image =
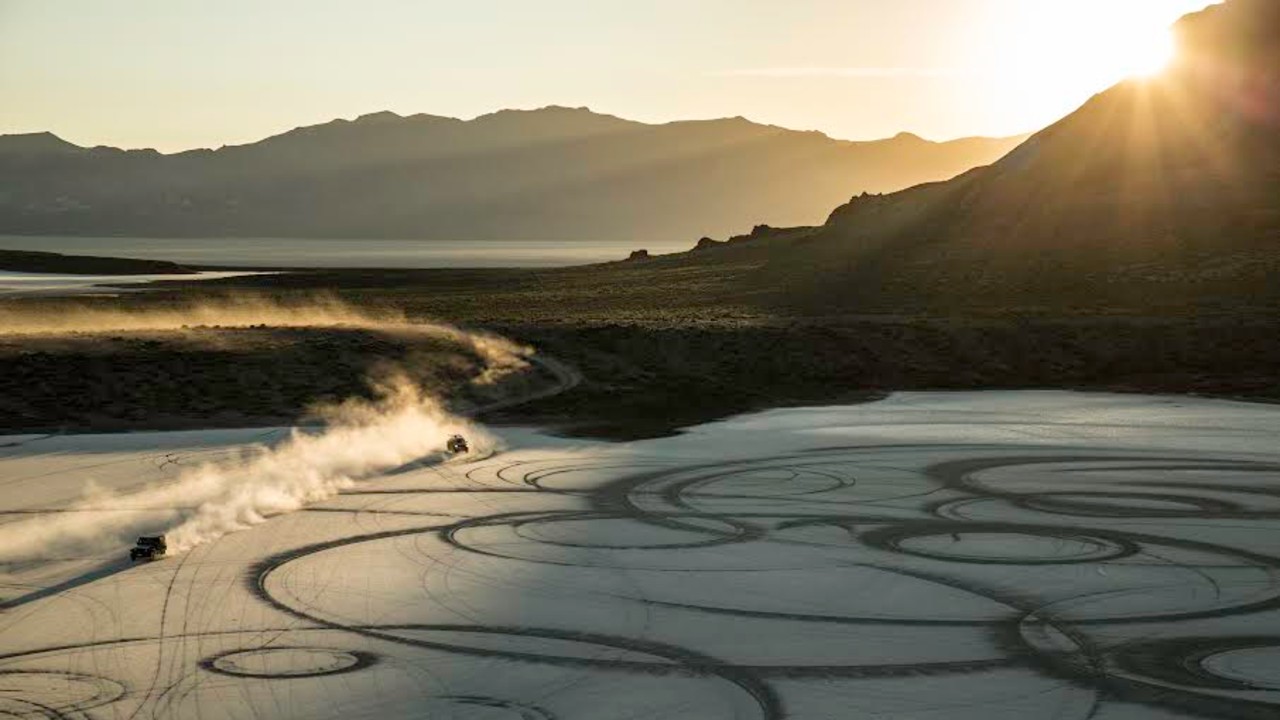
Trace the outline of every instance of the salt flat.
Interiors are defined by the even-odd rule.
[[[126,538],[5,562],[0,619],[0,715],[63,718],[733,718],[1275,718],[1280,705],[1280,407],[1182,398],[1027,392],[1023,393],[908,393],[860,406],[770,411],[698,427],[676,437],[621,445],[565,440],[518,428],[495,429],[500,449],[468,463],[428,456],[343,486],[323,499],[153,563],[128,564]],[[77,503],[86,489],[126,499],[173,482],[200,464],[235,458],[244,444],[279,442],[282,431],[0,437],[1,525],[134,512],[161,531],[168,515],[153,506],[88,508]]]

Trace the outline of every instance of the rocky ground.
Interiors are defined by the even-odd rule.
[[[323,302],[492,331],[575,367],[582,377],[570,391],[487,414],[488,422],[551,424],[565,433],[621,438],[663,435],[685,425],[761,408],[860,401],[895,390],[1068,389],[1187,394],[1271,401],[1280,399],[1280,317],[1268,303],[1200,302],[1205,298],[1186,294],[1180,304],[1040,307],[939,305],[910,308],[832,308],[825,314],[786,303],[788,287],[769,285],[761,272],[781,231],[767,231],[726,245],[677,256],[553,270],[318,270],[179,283],[113,298],[49,298],[0,301],[0,317],[70,315],[86,308],[146,312],[229,298],[305,304],[319,295]],[[312,405],[366,391],[368,375],[383,366],[410,362],[434,388],[451,388],[474,367],[475,358],[449,349],[359,328],[260,328],[155,333],[22,336],[0,334],[0,426],[7,428],[124,429],[275,424],[303,419]]]
[[[479,360],[466,350],[440,340],[355,328],[201,328],[183,330],[69,334],[53,336],[0,336],[0,431],[95,431],[277,425],[306,421],[314,407],[371,394],[370,380],[390,371],[409,371],[420,385],[465,403],[467,381],[479,371]]]
[[[567,317],[558,322],[451,318],[532,346],[580,371],[582,379],[571,391],[487,414],[486,422],[549,424],[568,434],[624,438],[664,435],[681,426],[766,407],[856,402],[896,390],[927,389],[957,390],[1050,388],[1186,394],[1280,401],[1280,327],[1267,316],[1011,318],[869,316],[828,318],[737,316],[662,319],[655,314],[617,321]],[[445,394],[465,386],[478,360],[464,350],[427,338],[409,338],[369,329],[260,327],[0,337],[0,429],[113,430],[274,425],[305,420],[312,405],[368,393],[368,379],[387,367],[411,367],[422,383]],[[162,301],[158,296],[107,301],[132,308]]]
[[[630,324],[499,327],[499,331],[544,350],[581,370],[585,380],[570,393],[510,411],[509,419],[568,423],[575,432],[631,437],[668,431],[672,427],[768,407],[841,403],[877,397],[889,391],[1056,388],[1152,393],[1174,393],[1280,401],[1275,368],[1280,367],[1280,343],[1270,320],[1204,319],[1196,321],[1124,318],[1076,320],[922,319],[864,318],[816,322],[799,320],[764,324],[647,326]]]

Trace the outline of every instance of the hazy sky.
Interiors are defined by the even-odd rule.
[[[248,142],[295,127],[380,110],[471,117],[505,107],[578,106],[645,121],[736,116],[853,139],[882,137],[908,130],[936,140],[969,135],[1005,135],[1036,129],[1056,119],[1161,51],[1164,29],[1182,13],[1211,4],[1209,0],[655,0],[628,3],[595,0],[0,0],[0,133],[50,130],[76,143],[176,149]]]

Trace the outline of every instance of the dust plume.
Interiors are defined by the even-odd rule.
[[[473,380],[477,385],[491,384],[506,375],[526,368],[531,349],[490,333],[463,330],[446,324],[430,322],[412,322],[399,310],[357,308],[326,295],[312,295],[289,302],[247,295],[170,306],[127,309],[81,305],[43,309],[36,307],[0,307],[0,336],[86,335],[143,331],[184,331],[197,328],[244,328],[259,327],[304,328],[361,328],[395,334],[416,335],[444,340],[469,349],[485,363],[485,372]]]
[[[496,449],[493,437],[467,420],[451,415],[435,399],[423,395],[408,381],[396,377],[378,386],[376,400],[349,400],[326,411],[330,423],[321,431],[293,430],[288,440],[271,447],[251,447],[239,460],[202,465],[181,473],[175,480],[122,496],[99,490],[86,493],[85,499],[60,514],[0,526],[0,562],[17,562],[98,551],[107,543],[122,552],[137,534],[164,532],[172,552],[182,552],[228,533],[254,526],[271,516],[296,510],[307,504],[328,498],[361,479],[440,452],[453,433],[466,435],[473,452],[483,454]]]
[[[121,332],[143,330],[176,330],[199,326],[234,328],[264,325],[279,327],[307,327],[348,326],[371,327],[407,324],[403,313],[391,309],[377,310],[353,307],[330,296],[315,295],[289,302],[247,295],[205,301],[134,309],[78,304],[73,305],[0,307],[0,334],[15,335]]]
[[[238,460],[203,465],[181,473],[176,479],[123,495],[89,487],[81,500],[63,512],[0,525],[0,562],[17,563],[38,559],[100,553],[103,546],[123,549],[138,534],[165,533],[171,550],[179,552],[331,496],[359,480],[441,452],[452,433],[464,434],[476,454],[494,450],[494,439],[475,424],[446,410],[440,399],[427,394],[412,381],[413,366],[384,370],[381,380],[373,381],[373,400],[357,398],[311,411],[325,421],[321,429],[295,429],[284,443],[247,449]],[[336,301],[312,298],[294,305],[248,298],[241,298],[181,307],[132,311],[88,307],[55,314],[0,310],[0,335],[96,334],[135,331],[181,331],[196,327],[357,327],[391,333],[418,334],[437,338],[470,350],[482,362],[470,384],[486,386],[527,367],[532,350],[496,335],[467,331],[443,324],[409,322],[402,314],[355,309]]]

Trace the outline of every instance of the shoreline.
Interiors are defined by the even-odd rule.
[[[499,410],[492,413],[480,413],[473,416],[477,421],[494,428],[533,428],[553,437],[620,443],[677,436],[696,426],[773,411],[835,408],[877,403],[903,393],[928,393],[933,395],[1048,393],[1143,398],[1176,401],[1205,401],[1280,406],[1280,398],[1272,396],[1165,392],[1121,388],[1038,386],[1034,387],[975,387],[962,389],[922,387],[876,391],[853,391],[823,402],[802,400],[745,406],[732,404],[719,408],[707,408],[682,422],[656,422],[643,419],[627,421],[606,415],[579,415],[540,411],[533,407],[528,411]],[[18,426],[0,422],[0,438],[26,436],[112,435],[119,434],[303,428],[323,428],[325,423],[292,415],[248,416],[238,415],[223,418],[170,416],[100,424],[91,423],[71,423]]]
[[[62,268],[74,268],[73,261],[90,268],[89,259],[111,260],[123,266],[150,263],[206,271],[309,272],[436,270],[547,270],[623,261],[635,250],[644,249],[653,257],[682,253],[694,247],[697,238],[634,240],[627,239],[527,240],[495,239],[469,241],[453,240],[354,238],[162,238],[71,236],[21,236],[0,234],[0,269],[4,263],[4,254],[41,254],[62,257]]]
[[[1023,388],[968,389],[963,390],[919,388],[868,394],[863,398],[843,397],[827,403],[798,403],[755,407],[721,414],[700,421],[674,427],[659,433],[641,431],[629,433],[598,432],[566,419],[486,420],[483,414],[475,417],[487,427],[498,429],[519,429],[532,430],[551,437],[617,444],[679,436],[696,427],[777,411],[828,410],[874,404],[897,396],[918,394],[944,398],[951,396],[1046,394],[1115,399],[1138,399],[1168,402],[1206,402],[1280,406],[1280,399],[1269,398],[1133,391],[1086,388],[1029,387]],[[295,422],[284,416],[276,418],[260,418],[254,422],[238,424],[219,424],[206,419],[193,418],[153,425],[143,424],[136,427],[101,428],[97,427],[37,427],[15,428],[0,424],[0,449],[21,446],[29,440],[7,443],[6,438],[37,438],[79,436],[105,436],[138,434],[310,429],[324,429],[324,422]]]

